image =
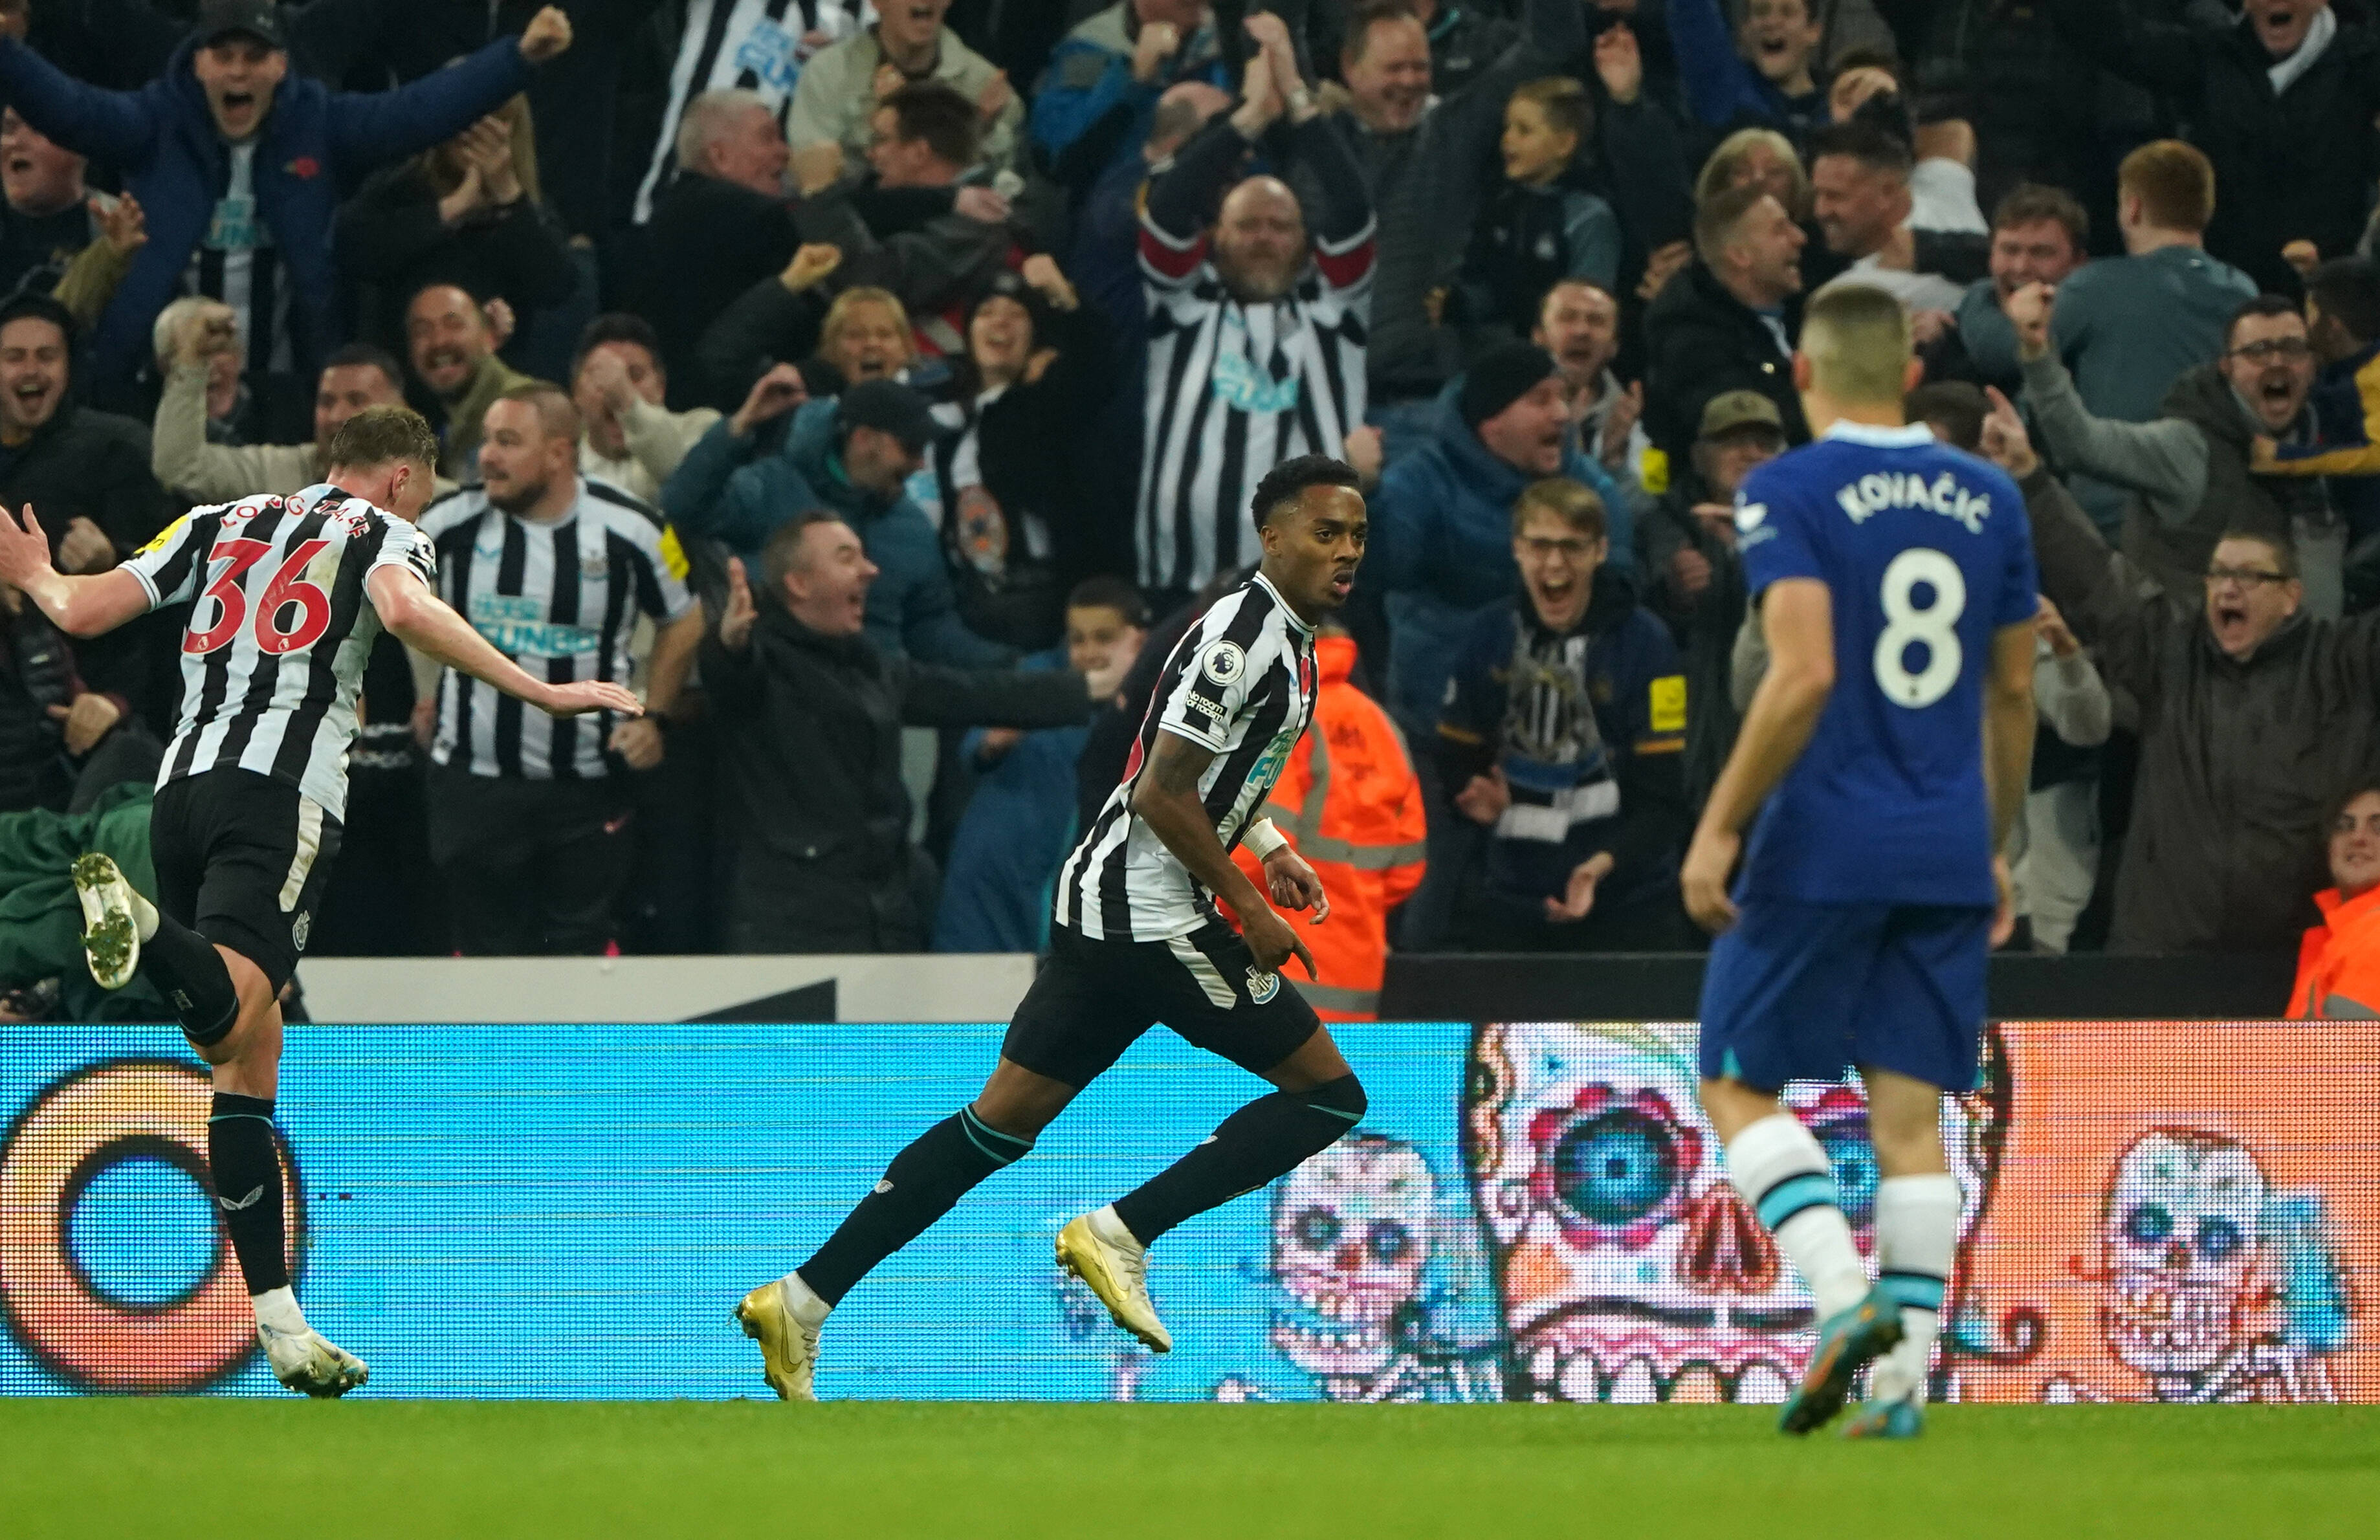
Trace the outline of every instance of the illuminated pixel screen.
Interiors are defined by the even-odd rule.
[[[863,1282],[829,1323],[817,1385],[825,1398],[1239,1401],[1777,1401],[1808,1349],[1810,1301],[1727,1184],[1718,1145],[1695,1108],[1692,1024],[1386,1024],[1341,1029],[1371,1105],[1357,1134],[1270,1187],[1184,1225],[1153,1249],[1150,1284],[1177,1347],[1155,1357],[1121,1334],[1050,1259],[1059,1227],[1139,1183],[1261,1088],[1255,1080],[1158,1032],[932,1231]],[[912,1135],[968,1100],[998,1051],[998,1025],[299,1027],[290,1034],[278,1112],[298,1196],[289,1207],[300,1298],[315,1325],[371,1364],[370,1397],[650,1398],[764,1396],[757,1352],[729,1321],[743,1292],[800,1262]],[[2380,1401],[2373,1302],[2380,1293],[2380,1022],[2003,1025],[1988,1036],[1983,1088],[1949,1108],[1944,1143],[1967,1200],[1933,1394],[1938,1401]],[[0,1394],[199,1390],[275,1395],[204,1185],[205,1074],[169,1029],[0,1026]],[[1875,1180],[1857,1085],[1811,1085],[1787,1096],[1828,1149],[1864,1247]]]

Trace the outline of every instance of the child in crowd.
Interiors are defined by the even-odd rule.
[[[1582,278],[1613,293],[1624,246],[1619,220],[1608,201],[1572,184],[1573,164],[1593,126],[1593,108],[1584,87],[1572,78],[1551,77],[1523,83],[1508,101],[1500,146],[1506,182],[1484,210],[1462,267],[1457,320],[1475,325],[1500,323],[1524,338],[1530,333],[1545,295],[1559,280]]]

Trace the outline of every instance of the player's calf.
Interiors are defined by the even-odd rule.
[[[737,1307],[735,1318],[762,1348],[764,1377],[783,1400],[814,1400],[809,1388],[820,1331],[827,1314],[874,1267],[917,1237],[981,1181],[1030,1152],[1033,1140],[994,1128],[968,1107],[930,1128],[896,1155],[884,1175],[811,1258],[783,1279],[752,1291]]]
[[[1362,1119],[1368,1104],[1360,1084],[1352,1073],[1307,1089],[1277,1091],[1245,1106],[1225,1121],[1211,1137],[1112,1206],[1073,1220],[1062,1231],[1056,1245],[1059,1265],[1083,1280],[1109,1309],[1114,1322],[1158,1352],[1171,1351],[1172,1339],[1156,1310],[1147,1284],[1147,1250],[1158,1238],[1188,1218],[1269,1184],[1352,1130]]]

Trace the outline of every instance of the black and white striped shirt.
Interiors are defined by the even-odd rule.
[[[229,178],[225,195],[217,200],[200,243],[194,248],[183,281],[188,293],[219,300],[234,310],[244,344],[244,372],[286,372],[293,369],[296,339],[292,332],[291,284],[270,229],[261,215],[254,191],[255,142],[229,148]]]
[[[267,495],[191,510],[123,564],[141,583],[152,608],[196,600],[182,642],[183,700],[177,728],[161,766],[159,783],[233,765],[292,784],[331,816],[343,819],[346,788],[346,755],[357,733],[357,704],[366,664],[382,625],[364,587],[370,570],[402,565],[428,584],[436,582],[436,560],[430,542],[417,527],[333,486],[317,485],[287,496]]]
[[[1313,714],[1318,682],[1312,631],[1260,574],[1214,605],[1171,653],[1119,784],[1058,875],[1054,920],[1093,940],[1148,941],[1182,937],[1218,918],[1211,895],[1130,807],[1133,792],[1163,731],[1215,752],[1198,791],[1227,852],[1255,819]]]
[[[476,482],[435,502],[421,515],[421,527],[438,549],[442,595],[498,650],[548,683],[625,682],[630,674],[629,642],[640,613],[664,624],[684,616],[696,603],[685,583],[686,562],[674,534],[654,508],[607,482],[581,477],[579,496],[566,515],[549,523],[519,518],[493,506]],[[610,711],[551,719],[472,677],[449,668],[441,676],[432,760],[485,776],[546,779],[605,776],[604,746],[615,723]]]
[[[691,0],[686,8],[680,49],[672,72],[670,91],[650,164],[638,188],[632,213],[636,224],[650,222],[654,203],[677,169],[675,140],[686,103],[695,96],[714,90],[742,89],[756,91],[783,122],[802,66],[811,55],[801,40],[815,31],[840,42],[876,19],[874,6],[864,0]]]
[[[1277,465],[1305,453],[1341,455],[1347,432],[1363,423],[1366,406],[1366,325],[1375,249],[1372,224],[1336,246],[1316,238],[1313,261],[1288,294],[1273,302],[1246,305],[1230,296],[1209,261],[1207,236],[1179,239],[1144,214],[1138,250],[1149,310],[1144,457],[1136,525],[1142,585],[1154,589],[1192,589],[1253,557],[1256,538],[1247,510],[1258,481]]]

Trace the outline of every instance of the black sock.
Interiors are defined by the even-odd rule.
[[[917,1236],[983,1179],[1029,1152],[1033,1143],[992,1129],[965,1107],[960,1112],[932,1126],[898,1154],[875,1189],[861,1200],[816,1255],[796,1269],[803,1282],[829,1304],[834,1304],[875,1266]]]
[[[1113,1206],[1118,1218],[1144,1246],[1187,1219],[1270,1182],[1349,1133],[1363,1117],[1367,1103],[1357,1079],[1350,1074],[1305,1092],[1276,1092],[1248,1104],[1229,1117],[1209,1138]]]
[[[272,1122],[273,1100],[217,1091],[213,1096],[209,1122],[209,1158],[218,1206],[251,1296],[289,1285],[284,1219],[283,1178]]]
[[[161,912],[157,932],[142,945],[142,964],[174,1008],[187,1037],[199,1047],[210,1046],[228,1035],[239,1015],[237,990],[220,952],[201,935]]]

